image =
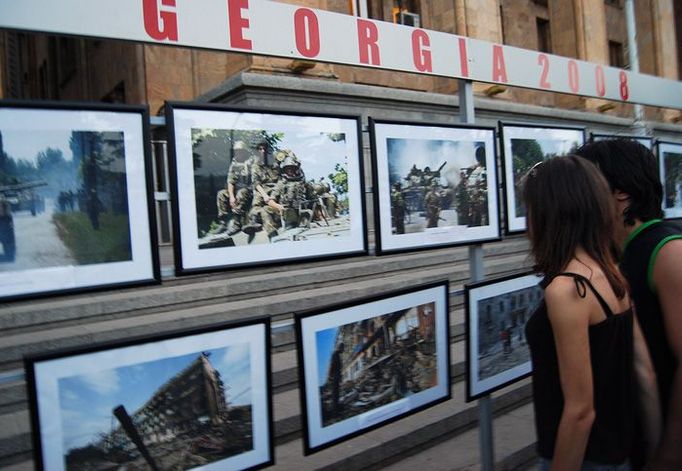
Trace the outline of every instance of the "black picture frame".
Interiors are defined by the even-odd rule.
[[[376,254],[382,254],[488,242],[500,239],[499,202],[496,163],[496,128],[470,125],[453,125],[377,120],[370,118],[369,125],[373,158],[374,204]]]
[[[542,289],[538,286],[542,278],[531,272],[526,272],[514,274],[465,285],[466,370],[467,374],[466,402],[470,402],[523,379],[531,375],[532,369],[529,349],[525,339],[525,324],[543,297]],[[485,310],[482,316],[481,310]]]
[[[601,140],[615,139],[619,139],[634,140],[640,143],[646,147],[650,150],[654,151],[654,138],[645,136],[628,134],[617,134],[595,133],[590,133],[590,141],[595,142]]]
[[[367,254],[360,118],[356,116],[309,114],[279,110],[258,110],[214,105],[168,102],[166,108],[171,154],[170,165],[174,218],[176,273],[183,274],[232,268]],[[254,160],[268,163],[259,172],[275,172],[262,180],[269,199],[286,206],[286,210],[273,209],[252,183]],[[228,205],[228,179],[234,179],[233,192],[243,193],[243,198],[235,193],[234,208]],[[261,142],[267,148],[264,157],[254,155]],[[294,175],[286,176],[286,167],[295,167],[294,161],[300,162]]]
[[[311,454],[437,404],[451,398],[448,289],[448,281],[398,291],[296,315],[297,345],[299,372],[299,385],[303,424],[304,454]],[[355,339],[352,348],[339,348],[345,338]],[[378,382],[379,386],[369,392],[367,379]],[[361,390],[356,394],[348,391],[351,384]]]
[[[554,155],[563,155],[585,143],[586,135],[585,127],[506,122],[500,121],[499,126],[502,151],[502,167],[505,213],[505,234],[510,235],[522,233],[526,231],[525,209],[520,199],[520,182],[527,172],[533,165]],[[519,141],[517,152],[522,152],[524,157],[513,156],[514,140]],[[515,158],[523,162],[521,167],[515,164]],[[550,133],[550,138],[543,137]]]
[[[48,471],[66,469],[66,460],[75,463],[139,462],[143,467],[150,456],[159,469],[167,469],[169,460],[187,470],[200,465],[205,469],[258,469],[274,463],[274,432],[273,425],[269,318],[258,318],[249,321],[224,323],[196,329],[179,331],[26,357],[24,361],[27,378],[36,468]],[[173,454],[178,448],[187,449],[189,440],[196,442],[191,453]],[[226,430],[224,425],[229,418],[231,426]]]
[[[682,143],[662,140],[656,142],[656,148],[658,159],[660,179],[663,188],[662,211],[663,209],[665,219],[682,219]]]
[[[152,171],[149,141],[149,112],[146,106],[0,100],[0,154],[2,161],[0,172],[0,248],[0,300],[5,301],[161,282],[153,201]]]

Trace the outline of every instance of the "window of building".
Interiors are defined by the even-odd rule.
[[[548,5],[548,0],[532,0],[535,4],[547,7]]]
[[[614,67],[624,68],[626,64],[625,61],[623,44],[619,42],[615,41],[608,41],[609,53],[609,64]]]
[[[604,3],[607,5],[616,6],[614,7],[622,8],[623,7],[622,0],[604,0]]]
[[[393,0],[392,15],[392,21],[395,23],[416,27],[421,27],[421,21],[417,1],[413,0]]]
[[[536,19],[537,37],[537,50],[541,52],[551,53],[551,35],[550,24],[549,20],[537,17]]]
[[[367,0],[368,16],[371,18],[416,27],[421,27],[422,23],[420,13],[420,0],[394,0],[387,2],[380,0]]]

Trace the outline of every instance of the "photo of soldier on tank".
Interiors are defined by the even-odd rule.
[[[393,234],[408,234],[441,228],[461,226],[466,227],[488,225],[488,186],[485,163],[485,146],[483,142],[461,142],[425,139],[404,139],[388,138],[387,143],[390,185],[391,221]]]
[[[350,217],[348,213],[348,194],[345,158],[345,138],[343,134],[318,133],[307,131],[290,135],[279,131],[253,130],[192,129],[193,139],[198,232],[198,247],[203,249],[342,236],[350,231]],[[217,187],[217,181],[228,167],[224,188]],[[209,198],[215,195],[217,209],[211,214]],[[323,159],[316,157],[320,152],[331,157]]]

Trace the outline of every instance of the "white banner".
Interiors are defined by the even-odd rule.
[[[439,32],[264,0],[0,0],[0,27],[15,29],[117,39],[320,61],[449,77],[671,108],[682,108],[682,82],[641,74],[606,66]]]

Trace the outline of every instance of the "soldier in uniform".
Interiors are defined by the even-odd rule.
[[[331,218],[335,218],[337,209],[336,210],[337,197],[332,193],[330,184],[325,181],[323,176],[318,183],[312,183],[312,191],[319,205],[319,210],[312,216],[316,219],[319,219],[318,214],[327,221]]]
[[[472,166],[460,169],[460,182],[456,189],[456,206],[458,217],[458,224],[470,226],[479,226],[487,224],[488,209],[487,198],[487,173],[485,163],[485,149],[482,145],[475,150],[475,155],[477,163]]]
[[[228,236],[240,232],[251,203],[252,195],[252,186],[251,171],[254,160],[243,141],[237,141],[233,147],[233,157],[228,172],[225,189],[219,191],[217,195],[217,201],[218,217],[220,224],[214,233],[219,233],[227,231]],[[225,223],[231,214],[230,224]]]
[[[466,182],[469,204],[469,226],[479,226],[487,224],[488,209],[487,198],[487,175],[485,163],[485,147],[479,146],[476,150],[476,157],[477,163],[470,171]]]
[[[281,178],[274,189],[267,204],[270,208],[275,210],[280,217],[276,218],[272,212],[268,211],[263,219],[264,227],[270,238],[278,234],[277,230],[283,226],[285,230],[294,227],[304,227],[309,225],[313,212],[308,208],[311,198],[311,190],[305,180],[299,158],[290,150],[283,150],[284,156],[281,165]]]
[[[249,212],[249,224],[245,226],[241,229],[251,237],[262,228],[263,220],[273,216],[265,213],[273,213],[274,210],[268,206],[271,195],[280,179],[280,164],[286,154],[278,150],[271,164],[268,160],[268,152],[269,146],[267,142],[260,142],[256,147],[258,157],[253,163],[251,177],[254,191],[253,194],[252,206]]]
[[[438,184],[434,179],[430,188],[424,198],[424,203],[426,212],[427,224],[427,228],[437,227],[441,209],[441,197],[438,191]]]
[[[402,192],[402,187],[400,182],[395,182],[391,194],[391,205],[392,225],[394,228],[396,234],[405,234],[405,209],[406,207],[404,198]]]

